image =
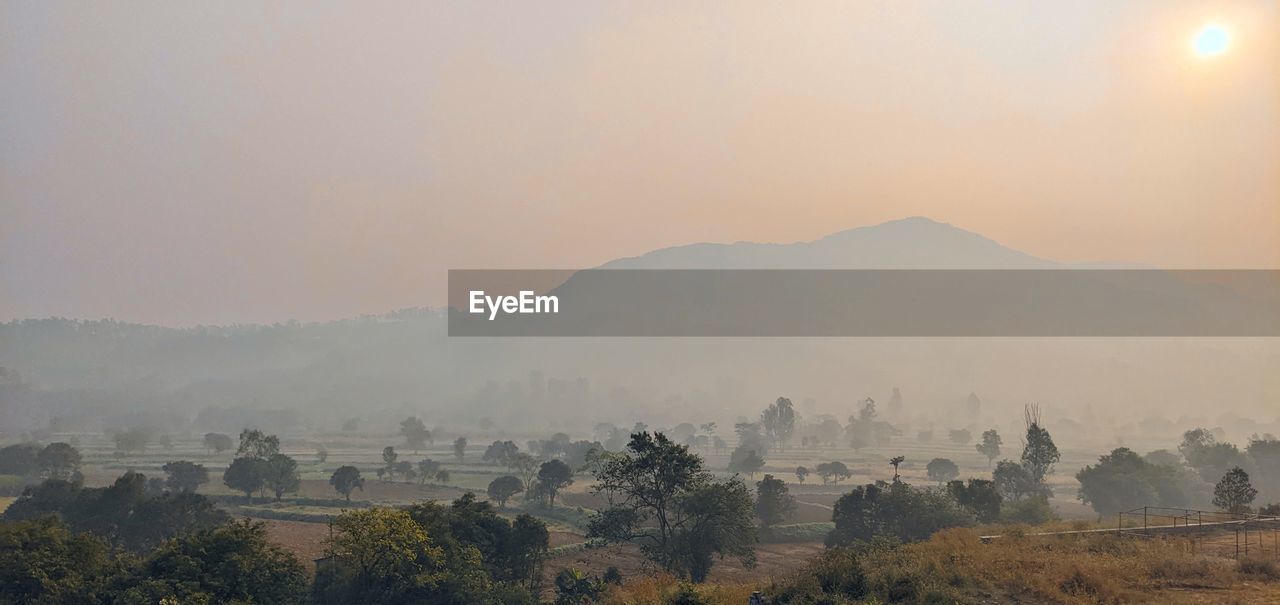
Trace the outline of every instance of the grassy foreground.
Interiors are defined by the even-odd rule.
[[[681,604],[745,604],[752,591],[761,590],[770,604],[899,603],[949,604],[954,603],[1106,603],[1280,603],[1280,567],[1274,558],[1242,561],[1191,555],[1185,542],[1170,540],[1136,540],[1107,535],[1084,537],[1029,537],[1016,533],[1008,538],[984,545],[971,530],[947,530],[924,542],[902,546],[828,551],[791,576],[757,584],[684,585],[668,576],[636,578],[610,590],[603,602],[616,605]]]

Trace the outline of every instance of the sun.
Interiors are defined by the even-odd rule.
[[[1192,44],[1196,54],[1202,57],[1217,56],[1227,51],[1231,41],[1230,35],[1226,28],[1216,23],[1209,23],[1197,31],[1192,40]]]

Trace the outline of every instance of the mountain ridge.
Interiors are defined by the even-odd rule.
[[[596,267],[602,269],[962,269],[1037,269],[1060,268],[1065,265],[1007,247],[981,234],[921,216],[914,216],[882,223],[845,229],[814,240],[785,243],[764,243],[741,241],[726,244],[703,242],[653,250],[637,256],[614,259]]]

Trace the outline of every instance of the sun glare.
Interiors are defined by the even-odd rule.
[[[1230,36],[1228,31],[1221,25],[1210,23],[1200,29],[1193,38],[1193,46],[1197,56],[1206,57],[1218,55],[1226,51],[1230,43]]]

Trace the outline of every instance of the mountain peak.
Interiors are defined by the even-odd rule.
[[[843,230],[816,240],[789,244],[742,242],[730,244],[702,243],[656,250],[637,257],[618,259],[601,266],[610,269],[973,269],[1014,269],[1051,268],[1057,264],[1004,246],[982,235],[922,216],[913,216],[882,223]]]

